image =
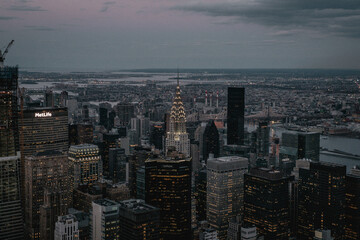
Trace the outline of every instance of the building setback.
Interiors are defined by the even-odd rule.
[[[144,200],[136,199],[131,199],[129,200],[125,200],[120,202],[119,212],[120,220],[120,240],[141,240],[145,239],[150,240],[159,240],[160,213],[160,209],[157,208],[150,205],[146,204]]]

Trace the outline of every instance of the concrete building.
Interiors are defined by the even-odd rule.
[[[91,239],[94,240],[102,239],[103,240],[120,240],[119,229],[119,224],[120,226],[119,217],[119,208],[120,204],[114,201],[107,199],[100,199],[92,202],[91,230]]]
[[[54,240],[79,240],[79,231],[78,222],[75,216],[70,214],[69,215],[59,216],[57,221],[55,224],[55,231]]]
[[[226,239],[226,237],[230,219],[242,213],[244,184],[244,173],[246,173],[248,169],[248,159],[240,157],[232,156],[230,157],[209,158],[207,164],[207,219],[211,227],[218,231],[219,240]]]

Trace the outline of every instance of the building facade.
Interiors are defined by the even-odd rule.
[[[57,240],[79,240],[79,229],[78,222],[75,216],[70,214],[69,215],[59,216],[57,221],[55,224],[55,232],[54,239]]]
[[[227,120],[227,145],[243,145],[244,141],[244,120],[245,98],[245,88],[229,87],[228,90],[228,97]]]
[[[145,199],[147,203],[160,209],[160,239],[168,240],[183,239],[191,239],[191,159],[184,157],[163,158],[154,156],[154,157],[147,160],[145,164]]]
[[[99,240],[97,239],[105,240],[120,240],[119,229],[119,224],[120,226],[119,217],[119,208],[120,204],[114,201],[107,199],[100,199],[92,202],[91,224],[91,240]]]
[[[218,231],[218,236],[221,240],[226,239],[229,222],[230,219],[242,213],[244,184],[244,173],[246,173],[248,169],[248,159],[240,157],[233,156],[229,157],[209,158],[207,164],[207,219],[211,227]]]

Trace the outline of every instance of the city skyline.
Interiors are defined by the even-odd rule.
[[[74,71],[94,71],[148,68],[172,68],[178,66],[182,68],[308,68],[359,69],[360,49],[358,42],[360,35],[358,28],[360,5],[357,1],[324,1],[317,0],[307,4],[294,0],[288,3],[276,0],[268,2],[262,0],[250,1],[186,1],[178,2],[169,0],[133,1],[75,1],[65,0],[54,2],[39,0],[4,0],[0,6],[0,44],[1,48],[14,39],[15,45],[6,59],[9,65],[19,64],[20,69],[31,70]]]

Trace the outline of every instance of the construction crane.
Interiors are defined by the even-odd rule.
[[[3,53],[2,53],[0,49],[0,67],[4,67],[4,64],[5,58],[8,52],[9,48],[13,45],[14,41],[13,39],[8,45]]]

